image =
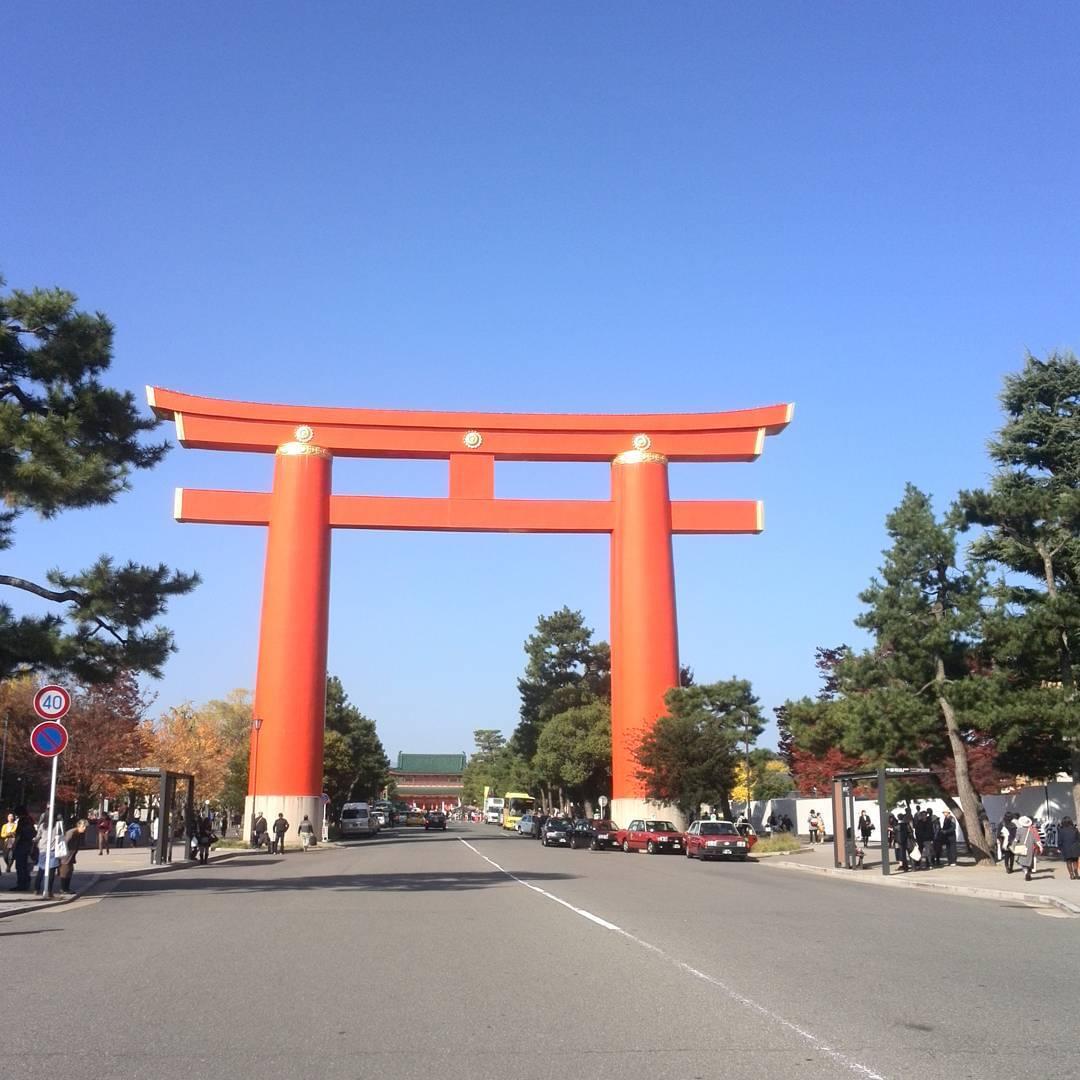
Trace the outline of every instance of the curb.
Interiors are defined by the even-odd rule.
[[[1080,906],[1062,898],[1046,894],[1027,893],[975,886],[954,885],[940,882],[898,879],[891,876],[887,878],[879,876],[857,876],[854,871],[831,867],[819,867],[790,862],[773,862],[774,867],[828,876],[840,877],[848,881],[870,885],[927,890],[972,898],[1002,901],[1017,901],[1025,903],[1054,907],[1071,914],[1080,915]]]

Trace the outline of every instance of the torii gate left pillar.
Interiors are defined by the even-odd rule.
[[[765,437],[781,432],[793,416],[789,405],[711,414],[664,415],[471,414],[316,408],[222,401],[148,387],[148,399],[157,416],[175,420],[180,444],[187,447],[275,454],[273,490],[269,493],[178,489],[174,513],[179,521],[267,526],[268,536],[246,813],[248,834],[256,810],[270,823],[283,812],[294,831],[305,815],[320,829],[331,528],[460,531],[607,533],[611,536],[612,816],[621,821],[670,810],[646,803],[634,753],[642,733],[663,713],[666,690],[678,685],[679,671],[672,545],[672,534],[757,533],[763,529],[762,505],[755,500],[670,501],[668,486],[668,461],[753,461],[761,454]],[[334,495],[330,487],[333,456],[444,459],[449,465],[448,498],[404,498]],[[495,498],[495,462],[499,460],[607,461],[612,466],[609,500],[513,500]]]
[[[298,826],[307,815],[321,837],[324,732],[330,572],[330,504],[332,459],[329,451],[308,442],[290,441],[277,448],[270,505],[255,695],[249,761],[249,790],[245,808],[246,836],[257,810],[263,813],[271,827],[278,813],[284,813],[294,838]]]

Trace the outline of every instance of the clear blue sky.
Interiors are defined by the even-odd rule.
[[[1013,4],[277,3],[8,4],[0,91],[5,107],[0,268],[12,286],[63,285],[118,325],[114,383],[138,391],[148,382],[213,396],[327,405],[516,411],[709,411],[795,400],[796,420],[755,465],[673,465],[676,497],[764,497],[764,536],[678,538],[676,560],[682,658],[703,678],[750,677],[767,708],[814,689],[813,647],[855,640],[856,595],[879,564],[884,518],[910,479],[945,502],[986,478],[985,442],[999,421],[996,393],[1024,356],[1080,343],[1080,107],[1075,80],[1080,11],[1075,4]],[[607,540],[598,538],[337,532],[334,539],[330,664],[391,751],[468,751],[474,727],[514,728],[523,643],[538,615],[568,603],[607,637]],[[72,513],[45,527],[26,518],[4,562],[26,576],[85,565],[100,551],[200,570],[205,584],[169,612],[180,649],[157,688],[160,706],[208,698],[254,681],[263,530],[175,525],[170,515],[174,485],[268,489],[269,458],[178,450],[111,509]],[[443,463],[336,462],[337,492],[441,495],[446,489]],[[604,497],[606,466],[504,466],[496,475],[500,496]]]

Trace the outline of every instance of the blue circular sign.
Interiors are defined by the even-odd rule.
[[[56,721],[45,721],[35,726],[30,735],[31,746],[35,753],[43,757],[49,758],[58,755],[66,748],[68,741],[68,733],[64,725]]]

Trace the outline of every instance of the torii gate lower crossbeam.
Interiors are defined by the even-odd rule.
[[[648,811],[633,752],[642,733],[663,712],[665,692],[678,684],[679,666],[671,536],[676,533],[757,533],[764,527],[760,501],[670,501],[667,468],[669,460],[748,461],[760,455],[765,436],[782,431],[793,415],[789,405],[717,414],[605,416],[419,413],[297,407],[222,401],[148,388],[149,403],[160,417],[175,420],[182,446],[275,453],[273,491],[264,493],[178,489],[174,509],[178,521],[268,526],[268,536],[257,672],[246,822],[259,810],[271,819],[281,810],[295,826],[305,814],[318,826],[321,808],[331,528],[467,531],[606,533],[611,534],[612,816],[623,822]],[[449,461],[449,493],[444,500],[333,495],[330,473],[334,456],[441,457]],[[604,460],[612,462],[611,500],[507,500],[494,497],[495,460]]]

